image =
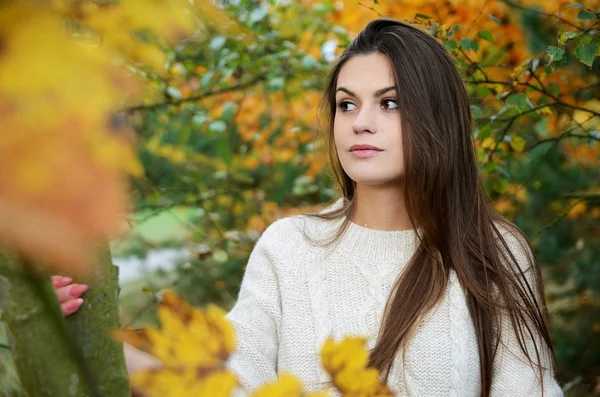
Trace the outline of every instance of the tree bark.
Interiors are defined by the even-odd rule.
[[[54,291],[50,282],[25,272],[23,264],[17,257],[0,252],[0,305],[2,316],[8,327],[9,342],[23,390],[29,397],[74,396],[92,396],[91,388],[86,381],[85,371],[78,364],[73,355],[73,350],[69,343],[67,332]]]
[[[103,243],[98,252],[98,273],[91,273],[83,280],[73,280],[77,283],[82,282],[88,285],[89,289],[84,295],[84,303],[78,311],[66,319],[67,325],[78,345],[82,347],[84,356],[97,383],[100,394],[105,397],[130,397],[131,393],[124,356],[123,344],[111,337],[111,331],[120,329],[118,272],[118,268],[113,264],[108,243]]]
[[[0,307],[3,319],[8,325],[11,346],[22,386],[30,397],[72,396],[77,397],[131,397],[122,344],[111,337],[110,331],[120,328],[118,300],[118,269],[112,263],[108,244],[104,243],[98,251],[98,265],[95,272],[89,274],[83,279],[74,279],[74,283],[85,283],[90,287],[83,297],[84,303],[77,313],[64,320],[53,288],[49,280],[24,271],[26,267],[14,257],[0,253]]]

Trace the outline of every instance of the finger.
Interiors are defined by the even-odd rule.
[[[74,313],[80,308],[83,303],[83,299],[79,298],[75,298],[77,299],[72,299],[68,301],[61,304],[61,310],[64,316],[66,317]]]
[[[56,288],[65,286],[69,284],[73,281],[72,278],[68,277],[58,276],[52,276],[51,279],[54,286]]]
[[[66,302],[71,299],[80,297],[88,288],[86,284],[74,284],[59,288],[56,289],[59,302],[62,303]]]

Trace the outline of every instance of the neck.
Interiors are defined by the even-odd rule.
[[[379,230],[406,230],[413,229],[409,219],[404,200],[402,185],[388,186],[370,186],[357,184],[355,191],[355,209],[351,220],[357,224],[369,228]]]

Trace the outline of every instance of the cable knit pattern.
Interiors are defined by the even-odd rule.
[[[449,298],[450,337],[452,344],[452,386],[450,392],[450,397],[461,397],[457,392],[465,388],[464,383],[468,376],[468,368],[467,364],[471,361],[470,352],[468,348],[469,336],[468,332],[465,332],[471,324],[468,310],[464,296],[455,273],[453,272],[450,277],[450,285],[447,291]]]
[[[417,248],[418,241],[416,231],[378,231],[351,223],[339,241],[327,247],[317,243],[332,238],[342,221],[328,221],[306,216],[296,216],[278,220],[267,229],[257,243],[249,259],[236,304],[228,315],[236,330],[238,346],[228,365],[237,375],[248,392],[286,372],[299,376],[309,391],[323,388],[330,379],[320,365],[320,349],[327,337],[331,336],[335,339],[356,335],[368,337],[368,348],[375,345],[386,302],[396,280]],[[445,294],[436,307],[421,319],[410,342],[394,361],[388,384],[398,396],[439,396],[478,397],[480,392],[479,363],[475,332],[459,281],[452,270]],[[525,363],[515,348],[516,338],[503,323],[502,342],[499,357],[494,367],[493,397],[541,396],[540,383],[535,371]],[[544,361],[548,368],[543,372],[544,395],[551,397],[563,396],[554,378],[550,362]],[[508,238],[509,247],[519,260],[526,262],[527,254],[517,241]]]

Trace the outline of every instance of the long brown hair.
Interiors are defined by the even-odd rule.
[[[345,219],[333,240],[339,239],[348,225],[355,208],[355,183],[344,171],[337,156],[333,133],[333,125],[336,112],[335,94],[339,72],[346,62],[354,56],[381,53],[387,56],[394,70],[404,144],[404,198],[411,223],[419,230],[419,245],[395,286],[387,303],[378,340],[370,355],[370,365],[382,371],[387,382],[394,358],[407,344],[418,321],[443,298],[451,271],[455,271],[464,293],[476,334],[480,364],[481,396],[488,397],[491,391],[494,360],[501,338],[501,321],[509,321],[521,349],[533,367],[537,368],[542,386],[542,354],[544,350],[554,356],[548,329],[542,282],[530,245],[523,233],[495,211],[481,183],[472,139],[470,106],[465,86],[451,57],[440,43],[424,32],[407,24],[388,19],[371,21],[342,54],[331,72],[321,108],[327,119],[327,136],[330,160],[345,204],[336,210],[313,215],[327,219]],[[499,227],[510,231],[522,245],[530,263],[518,263]]]

